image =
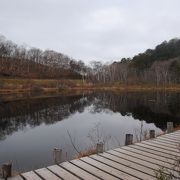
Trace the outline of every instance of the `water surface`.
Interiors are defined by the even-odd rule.
[[[73,147],[72,142],[76,147],[78,151],[84,151],[94,147],[97,141],[104,141],[106,150],[124,145],[124,138],[126,133],[133,133],[136,140],[140,138],[140,134],[141,126],[143,125],[144,137],[150,129],[155,129],[157,134],[162,132],[165,129],[167,121],[173,121],[175,125],[180,124],[179,120],[180,116],[180,94],[176,93],[148,92],[144,93],[140,92],[126,93],[98,92],[94,92],[92,93],[83,93],[79,95],[75,95],[61,96],[48,98],[30,99],[14,101],[5,101],[3,98],[0,102],[0,165],[8,160],[12,160],[14,169],[18,170],[25,171],[53,164],[52,150],[56,147],[63,149],[63,157],[62,161],[72,159],[78,154]]]

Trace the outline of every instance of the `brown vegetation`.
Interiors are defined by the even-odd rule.
[[[112,91],[117,92],[124,91],[128,92],[145,91],[175,91],[179,92],[180,90],[180,85],[178,84],[173,84],[165,86],[163,86],[159,85],[159,86],[147,84],[124,84],[116,83],[102,84],[104,83],[98,84],[94,84],[86,81],[78,80],[74,80],[68,79],[70,80],[64,79],[60,80],[52,79],[19,79],[15,78],[17,79],[0,79],[0,94],[20,93],[29,92],[43,92],[47,93],[56,92],[61,92],[65,90],[95,90]]]
[[[85,151],[81,152],[77,155],[74,157],[77,159],[88,156],[95,154],[96,154],[96,149],[92,149]]]

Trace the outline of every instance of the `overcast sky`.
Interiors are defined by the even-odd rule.
[[[9,39],[19,44],[26,44],[43,49],[52,49],[66,54],[74,58],[83,60],[87,62],[94,60],[107,61],[118,60],[124,57],[131,57],[136,54],[144,51],[148,48],[153,48],[159,43],[176,37],[180,37],[180,0],[0,0],[0,33]]]

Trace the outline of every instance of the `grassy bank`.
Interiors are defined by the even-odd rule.
[[[162,85],[158,86],[150,84],[122,84],[118,83],[108,84],[95,84],[84,82],[84,84],[82,80],[65,80],[45,79],[5,79],[1,78],[0,81],[0,94],[22,93],[29,92],[44,92],[46,93],[61,92],[65,90],[95,90],[126,91],[165,91],[163,90],[172,91],[179,91],[180,93],[180,85],[176,84],[173,84],[164,86]]]
[[[82,81],[80,80],[65,80],[47,79],[0,79],[0,93],[2,94],[16,93],[31,92],[35,91],[33,92],[56,92],[68,89],[78,88],[77,89],[82,87],[83,85]]]

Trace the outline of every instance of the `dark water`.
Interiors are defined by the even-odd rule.
[[[174,93],[151,92],[141,93],[118,93],[103,92],[99,93],[92,93],[77,95],[61,96],[49,98],[21,100],[21,101],[6,102],[1,97],[0,106],[0,165],[8,160],[12,160],[14,169],[23,171],[41,167],[53,164],[53,160],[52,151],[55,146],[63,149],[63,160],[69,159],[73,159],[77,153],[73,147],[70,138],[70,136],[78,151],[84,151],[94,146],[98,140],[105,142],[105,148],[108,149],[115,148],[121,145],[124,145],[124,138],[126,133],[132,133],[137,136],[135,139],[139,138],[141,125],[143,125],[143,130],[144,134],[150,129],[155,129],[157,133],[161,133],[161,130],[165,129],[167,121],[173,121],[175,125],[180,124],[180,93]],[[70,135],[69,138],[68,131]]]

